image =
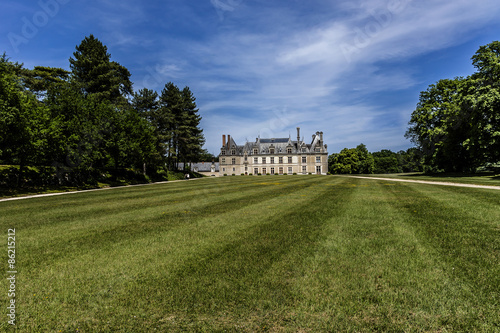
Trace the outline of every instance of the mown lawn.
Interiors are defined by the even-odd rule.
[[[5,276],[7,269],[7,228],[16,228],[16,300],[17,330],[28,332],[191,332],[372,332],[491,332],[500,331],[500,191],[393,182],[330,176],[237,176],[126,188],[6,202],[0,202],[0,223],[5,242],[0,258]],[[0,293],[1,314],[0,331],[11,328],[7,322],[8,280],[2,279]]]
[[[500,174],[492,172],[484,172],[482,173],[469,174],[459,173],[441,173],[435,174],[413,173],[378,174],[362,175],[365,176],[374,177],[391,178],[413,180],[431,181],[442,182],[447,182],[467,184],[471,184],[493,186],[500,186]]]

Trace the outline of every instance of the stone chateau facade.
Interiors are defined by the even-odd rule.
[[[323,141],[323,132],[317,132],[313,134],[311,143],[307,143],[300,139],[300,129],[298,126],[297,131],[297,140],[295,141],[290,138],[262,138],[258,137],[255,142],[247,142],[243,145],[237,145],[231,136],[229,135],[222,135],[222,145],[219,158],[219,175],[232,175],[251,174],[255,175],[260,174],[315,174],[326,175],[328,170],[328,159],[327,146]]]

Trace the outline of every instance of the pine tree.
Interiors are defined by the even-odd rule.
[[[198,113],[198,110],[195,101],[196,99],[188,87],[186,87],[182,90],[183,106],[183,117],[185,120],[185,127],[183,143],[181,147],[183,159],[184,162],[192,162],[197,160],[202,153],[202,147],[205,141],[203,131],[199,126],[202,118]]]
[[[72,72],[72,76],[75,82],[85,95],[93,94],[100,100],[106,100],[115,103],[124,103],[125,96],[132,94],[132,84],[130,80],[131,75],[128,69],[116,62],[110,60],[111,56],[107,51],[107,47],[100,41],[92,35],[83,40],[80,45],[76,46],[76,51],[73,53],[74,57],[69,59]]]

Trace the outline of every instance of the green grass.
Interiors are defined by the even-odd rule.
[[[0,202],[0,223],[6,240],[7,229],[16,227],[17,289],[17,329],[29,332],[170,332],[185,331],[208,332],[372,332],[500,332],[500,191],[326,176],[256,177],[223,177],[6,202]],[[0,285],[0,304],[6,315],[8,285],[5,278]],[[1,315],[0,330],[10,329],[5,315]],[[7,263],[6,244],[0,260]]]
[[[414,180],[430,181],[447,182],[467,184],[485,185],[492,186],[500,186],[500,175],[492,172],[483,172],[481,173],[472,174],[456,173],[442,173],[434,174],[412,173],[380,174],[362,175],[365,176],[391,178]]]

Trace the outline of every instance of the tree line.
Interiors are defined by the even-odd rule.
[[[421,92],[418,104],[411,116],[406,137],[412,140],[423,155],[425,171],[436,172],[474,172],[481,168],[488,168],[497,167],[500,160],[500,42],[496,41],[480,47],[471,59],[476,72],[467,77],[457,77],[453,79],[443,79],[429,86],[427,90]]]
[[[386,149],[371,154],[362,143],[355,148],[345,149],[329,156],[329,172],[333,174],[380,173],[392,173],[421,171],[430,173],[445,172],[463,172],[468,173],[486,170],[500,171],[500,41],[496,41],[480,47],[471,59],[476,72],[467,77],[457,77],[453,79],[442,79],[421,92],[416,109],[412,112],[408,130],[405,134],[416,146],[405,151],[393,152]]]
[[[79,44],[69,61],[70,71],[59,68],[36,66],[32,69],[24,68],[22,64],[12,62],[4,53],[0,60],[0,165],[4,165],[3,184],[20,186],[24,184],[43,185],[55,184],[77,186],[85,184],[96,184],[100,181],[122,177],[144,181],[166,179],[170,170],[176,170],[178,163],[194,161],[203,153],[204,136],[200,124],[201,118],[193,94],[188,87],[181,89],[171,82],[167,83],[160,93],[146,87],[134,93],[128,69],[112,60],[106,46],[91,34]]]
[[[394,152],[384,149],[380,151],[371,153],[368,151],[365,145],[361,143],[355,148],[344,148],[338,153],[331,154],[328,159],[329,171],[332,174],[363,174],[386,173],[418,172],[423,170],[422,160],[422,156],[420,152],[417,148],[410,148],[405,151]]]

